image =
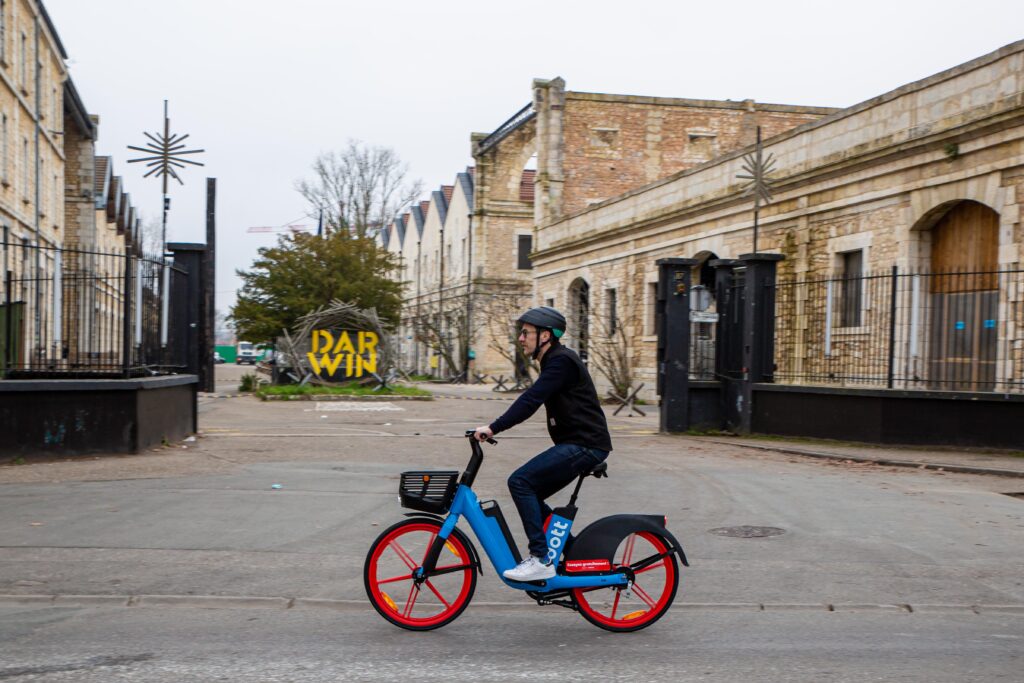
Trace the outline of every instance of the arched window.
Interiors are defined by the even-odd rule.
[[[569,346],[577,352],[585,364],[588,356],[589,327],[590,285],[582,278],[578,278],[570,285],[568,294],[569,309],[567,318],[569,327],[568,342]]]

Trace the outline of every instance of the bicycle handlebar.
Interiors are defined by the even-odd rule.
[[[483,460],[483,452],[479,441],[475,437],[476,430],[466,430],[465,437],[470,439],[472,454],[470,461],[464,471],[460,483],[467,486],[472,487],[479,469]],[[492,444],[497,444],[496,440],[490,437],[486,440]]]
[[[476,430],[468,430],[464,433],[466,438],[470,438],[475,440],[475,436]],[[492,437],[487,437],[486,441],[491,444],[496,445],[497,441]]]

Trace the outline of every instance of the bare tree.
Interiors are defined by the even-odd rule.
[[[468,371],[467,366],[470,334],[466,316],[466,299],[464,294],[444,300],[444,311],[437,300],[423,305],[418,314],[413,320],[413,332],[417,341],[425,344],[441,357],[447,368],[456,376],[466,376]]]
[[[630,335],[626,328],[639,329],[641,309],[633,304],[632,288],[627,287],[620,298],[620,290],[607,290],[615,292],[615,302],[614,306],[609,303],[607,291],[601,306],[590,312],[590,319],[596,334],[592,334],[588,346],[590,362],[608,381],[613,392],[622,397],[626,397],[635,379],[632,351],[629,344]],[[620,316],[620,311],[626,314]]]
[[[400,160],[395,151],[387,147],[367,146],[356,140],[350,140],[344,150],[319,153],[313,164],[314,179],[297,181],[295,188],[311,205],[313,219],[322,214],[329,229],[344,230],[356,237],[373,236],[375,231],[392,219],[402,207],[413,201],[422,191],[422,182],[407,180],[408,166]]]
[[[481,318],[487,322],[484,327],[488,346],[508,361],[512,372],[517,375],[524,371],[527,376],[538,373],[540,367],[524,354],[518,342],[519,329],[516,320],[529,305],[531,298],[529,294],[524,292],[493,292],[480,296],[475,305],[479,308]]]
[[[153,218],[143,218],[140,224],[139,233],[137,237],[140,243],[142,255],[147,258],[158,260],[162,258],[164,247],[161,221]]]

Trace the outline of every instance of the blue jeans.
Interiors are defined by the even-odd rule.
[[[575,480],[579,475],[605,460],[609,452],[571,444],[557,444],[533,458],[510,475],[508,482],[508,487],[521,519],[528,539],[530,554],[541,558],[545,557],[547,550],[543,523],[552,510],[544,501]]]

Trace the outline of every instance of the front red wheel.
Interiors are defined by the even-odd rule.
[[[364,568],[364,582],[368,597],[376,610],[391,623],[410,630],[428,630],[441,627],[457,618],[468,605],[475,589],[476,572],[468,540],[457,530],[450,535],[436,563],[436,570],[445,572],[419,582],[414,581],[413,571],[422,565],[429,549],[440,529],[442,523],[431,520],[414,519],[400,522],[385,530],[371,546]]]
[[[573,589],[572,596],[582,616],[592,623],[607,630],[622,632],[639,630],[654,623],[669,609],[677,592],[679,577],[678,565],[675,553],[670,551],[670,544],[661,536],[648,532],[636,532],[624,539],[615,553],[613,566],[632,567],[636,581],[628,587],[609,587]]]

